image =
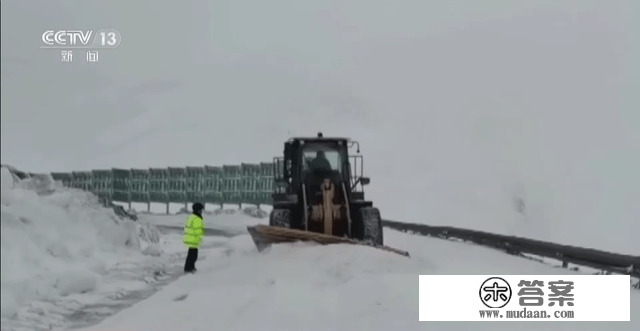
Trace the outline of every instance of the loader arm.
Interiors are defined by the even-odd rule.
[[[348,237],[352,239],[352,223],[350,205],[350,201],[348,198],[347,191],[344,182],[342,184],[343,192],[345,203],[345,207],[347,211],[348,227]]]
[[[304,222],[305,230],[308,231],[308,224],[309,218],[308,211],[309,213],[309,208],[307,200],[306,189],[306,185],[302,183],[303,206],[304,210]]]

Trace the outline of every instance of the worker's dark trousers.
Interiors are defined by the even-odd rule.
[[[196,248],[189,248],[188,251],[184,268],[185,273],[186,272],[192,272],[196,270],[195,265],[196,262],[198,257],[198,249]]]

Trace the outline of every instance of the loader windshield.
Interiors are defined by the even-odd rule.
[[[303,163],[304,169],[308,171],[312,169],[320,169],[340,172],[340,164],[342,164],[341,156],[338,150],[337,150],[331,146],[321,145],[311,145],[306,147],[303,152],[303,157],[304,161]]]

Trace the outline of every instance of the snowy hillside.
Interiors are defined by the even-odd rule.
[[[316,134],[349,136],[360,141],[365,158],[365,172],[373,178],[368,195],[381,209],[383,217],[400,221],[461,226],[629,253],[639,252],[640,179],[638,90],[639,86],[638,1],[617,1],[615,6],[603,1],[498,1],[495,6],[447,1],[348,1],[292,2],[182,1],[179,6],[169,1],[21,1],[2,1],[2,160],[28,171],[65,171],[115,167],[158,167],[267,161],[282,152],[282,142],[290,136]],[[82,52],[76,56],[76,63],[60,63],[59,51],[36,49],[42,30],[64,27],[83,29],[117,27],[124,38],[119,49],[101,52],[99,64],[85,64]]]

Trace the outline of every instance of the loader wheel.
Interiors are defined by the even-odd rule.
[[[273,209],[270,215],[269,225],[272,226],[287,228],[291,228],[291,210],[287,209]]]
[[[383,245],[383,231],[382,222],[380,214],[379,209],[374,207],[365,207],[360,210],[361,219],[362,221],[362,240],[366,242],[370,242],[376,245]]]

